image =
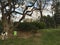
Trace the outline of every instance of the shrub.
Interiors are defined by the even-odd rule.
[[[2,23],[0,21],[0,35],[3,30]]]
[[[24,23],[20,23],[17,28],[17,30],[28,31],[37,31],[39,29],[44,29],[46,26],[44,22],[22,22]]]
[[[26,22],[23,23],[20,23],[18,27],[17,26],[18,31],[19,29],[23,31],[28,31],[37,30],[39,28],[34,25],[30,23]]]
[[[43,22],[33,22],[32,24],[39,28],[39,29],[43,29],[46,28],[46,24]]]

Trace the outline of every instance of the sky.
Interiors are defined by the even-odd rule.
[[[52,11],[51,8],[52,1],[51,0],[47,0],[47,3],[49,4],[46,5],[44,10],[43,11],[43,15],[47,16],[48,15],[52,16],[51,11]],[[37,1],[34,6],[37,7]],[[50,11],[45,10],[48,9]]]
[[[52,1],[48,0],[47,1],[48,5],[46,5],[44,10],[43,11],[43,15],[47,16],[48,15],[52,16],[51,11],[51,7]],[[19,21],[18,19],[20,19],[21,15],[19,14],[18,14],[14,16],[18,18],[11,18],[14,19],[12,20]],[[23,10],[23,9],[19,7],[19,9],[18,7],[15,11],[21,12],[22,14]],[[36,13],[35,11],[34,14],[31,15],[34,15],[32,17],[36,18],[36,16],[34,16]],[[29,2],[25,2],[25,5],[27,5],[28,3]],[[26,16],[26,18],[31,18],[28,16]],[[37,7],[37,4],[34,5]],[[48,9],[50,11],[45,10]],[[39,15],[40,15],[39,11],[38,14]],[[0,16],[1,18],[1,13]],[[31,1],[32,0],[30,0],[30,1]],[[29,5],[30,5],[31,4],[29,4]],[[18,15],[18,16],[17,17],[17,15]]]
[[[45,7],[47,8],[43,10],[43,15],[47,15],[45,16],[49,15],[52,16],[52,12],[51,7],[52,1],[48,1],[50,2],[46,2],[49,4]],[[46,11],[46,9],[47,9],[47,10]]]

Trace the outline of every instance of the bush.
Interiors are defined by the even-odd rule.
[[[2,23],[0,21],[0,35],[3,30]]]
[[[18,30],[27,31],[37,31],[39,29],[44,29],[46,26],[44,22],[22,22],[24,23],[20,23],[17,28]]]
[[[43,29],[46,28],[46,24],[43,22],[33,22],[32,24],[39,28],[39,29]]]
[[[19,29],[23,31],[28,31],[37,30],[39,28],[34,25],[30,23],[26,22],[23,23],[20,23],[18,27],[17,26],[18,31]]]

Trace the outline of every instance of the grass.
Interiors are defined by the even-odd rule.
[[[0,40],[0,45],[60,45],[60,29],[46,29],[38,31],[40,32],[40,34],[39,32],[40,36],[32,36],[31,38],[25,39],[22,38],[18,39],[20,38],[9,39],[2,41],[4,40]]]
[[[58,29],[51,29],[49,30],[48,28],[47,30],[43,30],[43,34],[41,40],[41,45],[60,45],[60,30]]]

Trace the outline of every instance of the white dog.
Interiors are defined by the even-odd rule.
[[[6,32],[2,32],[1,35],[2,40],[4,40],[4,39],[8,38],[8,33]]]

